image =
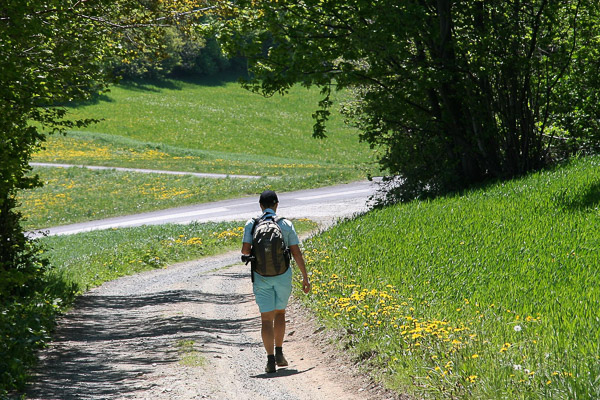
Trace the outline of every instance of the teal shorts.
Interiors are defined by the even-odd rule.
[[[255,296],[255,299],[261,313],[268,312],[275,310],[282,310],[286,308],[292,289],[292,270],[291,265],[286,272],[280,275],[269,277],[264,277],[254,272],[253,292]]]

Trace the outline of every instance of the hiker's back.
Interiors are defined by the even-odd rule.
[[[270,215],[265,215],[258,219],[255,219],[252,236],[252,253],[255,258],[253,265],[254,271],[263,276],[274,276],[282,274],[287,271],[290,261],[289,249],[285,242],[282,230],[278,222],[283,219]]]

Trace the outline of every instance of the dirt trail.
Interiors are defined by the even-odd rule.
[[[288,323],[284,351],[291,366],[269,375],[264,373],[266,357],[260,339],[260,319],[253,299],[247,267],[238,262],[238,252],[173,266],[112,281],[92,290],[80,298],[72,311],[61,319],[54,342],[41,355],[42,360],[27,398],[39,400],[102,399],[143,399],[160,400],[183,399],[299,399],[396,399],[357,373],[356,368],[333,349],[305,310],[293,303],[288,312]],[[186,356],[193,356],[191,362],[185,362]]]

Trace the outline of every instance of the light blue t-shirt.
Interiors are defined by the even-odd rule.
[[[285,244],[288,246],[299,245],[300,242],[292,222],[286,219],[282,219],[278,221],[278,224],[281,228]],[[254,224],[254,220],[250,218],[247,222],[244,229],[244,233],[242,241],[244,243],[248,243],[252,244],[252,229]],[[271,209],[267,207],[264,212],[263,216],[276,216],[275,212]]]

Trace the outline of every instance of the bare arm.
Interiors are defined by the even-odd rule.
[[[250,255],[251,253],[251,245],[250,243],[246,243],[244,242],[242,246],[241,253],[244,255]]]
[[[302,253],[298,245],[293,245],[289,247],[292,255],[303,276],[303,290],[306,294],[310,291],[311,287],[307,273]]]

